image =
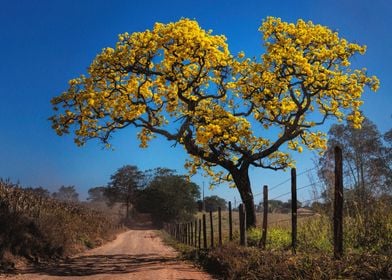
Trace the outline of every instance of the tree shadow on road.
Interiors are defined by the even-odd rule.
[[[35,267],[33,271],[24,271],[21,273],[37,273],[55,276],[86,276],[98,274],[116,274],[131,273],[163,269],[169,266],[179,266],[177,260],[172,257],[163,257],[158,255],[152,254],[126,255],[119,254],[117,255],[104,255],[82,256],[75,257],[64,260],[56,264],[50,265],[47,264],[40,267]]]

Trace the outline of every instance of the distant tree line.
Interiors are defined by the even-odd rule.
[[[364,212],[359,214],[368,216],[369,202],[376,200],[385,201],[392,206],[392,129],[383,134],[378,131],[378,127],[365,117],[361,129],[354,129],[350,124],[340,124],[331,126],[328,135],[328,147],[326,152],[318,159],[317,168],[319,180],[324,184],[319,198],[308,205],[303,205],[298,201],[298,207],[307,207],[319,211],[331,209],[333,195],[334,173],[334,165],[333,148],[337,145],[343,147],[343,152],[345,176],[345,201],[354,208]],[[127,219],[135,211],[152,214],[153,220],[163,222],[182,221],[190,218],[197,211],[217,211],[219,207],[225,211],[227,207],[227,201],[217,196],[208,196],[201,200],[199,186],[189,181],[182,175],[177,174],[175,170],[160,168],[144,171],[139,170],[137,166],[126,165],[113,172],[107,185],[90,188],[88,192],[88,204],[94,204],[99,203],[111,206],[120,204],[124,206]],[[42,196],[52,197],[62,201],[79,202],[79,195],[74,186],[61,186],[56,192],[52,193],[41,187],[27,189]],[[286,213],[291,212],[291,201],[269,200],[269,212]],[[262,210],[262,204],[256,205],[256,210]]]
[[[157,224],[165,222],[178,222],[190,220],[200,207],[200,191],[198,185],[188,180],[185,176],[177,174],[175,170],[164,168],[160,168],[144,171],[139,170],[137,166],[129,165],[125,165],[117,170],[110,178],[110,182],[106,186],[102,186],[89,189],[89,195],[88,199],[91,203],[104,202],[111,206],[117,203],[122,204],[125,209],[127,218],[129,218],[132,212],[149,213]],[[216,211],[220,206],[224,211],[226,208],[226,201],[218,196],[205,197],[206,211]]]
[[[200,198],[200,191],[198,185],[190,181],[183,175],[177,174],[175,170],[164,168],[160,168],[144,171],[139,170],[137,166],[130,165],[126,165],[116,170],[112,175],[108,183],[103,186],[93,187],[88,190],[88,195],[87,202],[80,201],[75,186],[62,186],[56,191],[52,193],[48,190],[42,187],[32,188],[30,187],[26,189],[40,196],[47,197],[51,197],[61,201],[75,203],[83,203],[104,211],[106,206],[112,207],[115,205],[121,205],[124,209],[126,220],[135,212],[145,213],[149,213],[157,224],[164,222],[179,222],[191,219],[198,210],[203,210]],[[225,211],[227,202],[218,196],[208,196],[204,198],[205,204],[205,211],[217,211],[218,207]]]
[[[34,187],[29,187],[23,188],[26,190],[43,197],[51,197],[58,200],[65,202],[79,202],[79,195],[75,188],[75,186],[61,186],[58,190],[58,191],[52,193],[48,190],[40,186],[39,187],[32,188]]]

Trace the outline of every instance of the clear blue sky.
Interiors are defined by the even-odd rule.
[[[392,38],[391,34],[392,20],[392,6],[389,0],[271,1],[220,1],[201,0],[197,1],[132,1],[44,0],[38,1],[2,0],[0,10],[0,128],[0,177],[18,181],[25,186],[42,186],[52,191],[63,185],[75,185],[84,198],[89,188],[106,184],[111,174],[118,168],[126,164],[136,165],[142,170],[159,166],[172,168],[184,173],[183,165],[186,155],[182,148],[172,148],[170,143],[158,138],[147,150],[139,150],[133,128],[116,134],[114,140],[115,151],[102,150],[98,142],[89,142],[84,148],[77,148],[73,143],[72,136],[58,137],[52,130],[47,119],[52,113],[50,99],[66,89],[68,80],[84,73],[94,57],[104,47],[113,46],[119,33],[141,31],[152,27],[156,21],[165,23],[186,17],[198,20],[203,29],[214,29],[214,34],[226,34],[232,53],[243,50],[249,55],[259,56],[262,52],[261,34],[257,31],[263,18],[270,16],[280,17],[286,21],[295,21],[300,18],[328,26],[349,40],[369,46],[366,55],[355,58],[355,65],[368,68],[369,73],[377,75],[381,81],[380,90],[376,94],[368,92],[364,95],[365,104],[363,108],[365,115],[375,122],[383,133],[391,127],[392,103],[391,90]],[[257,170],[253,170],[251,175],[254,192],[259,193],[263,184],[273,186],[289,177],[289,173]],[[228,199],[239,198],[238,193],[223,186],[212,191],[206,190],[206,195],[216,194]],[[312,154],[305,153],[295,157],[298,163],[298,173],[312,166]],[[284,192],[289,186],[282,186],[273,191],[270,197]],[[196,175],[194,181],[200,185],[208,180]],[[307,183],[305,178],[299,180],[299,185]]]

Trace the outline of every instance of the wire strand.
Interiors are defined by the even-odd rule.
[[[282,185],[283,185],[288,182],[291,181],[291,177],[287,179],[270,188],[269,187],[269,191],[271,191]],[[316,169],[317,168],[315,165],[315,167],[308,169],[296,175],[296,179],[297,178],[307,173]]]

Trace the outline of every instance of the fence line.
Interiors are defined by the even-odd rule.
[[[287,219],[282,219],[271,223],[291,222],[291,248],[294,255],[297,250],[297,221],[298,217],[297,208],[297,191],[309,188],[323,181],[322,180],[303,186],[297,187],[296,179],[300,176],[309,172],[315,169],[316,167],[297,174],[295,169],[291,169],[291,178],[280,183],[272,187],[270,191],[290,181],[291,181],[291,191],[274,197],[268,200],[268,187],[265,185],[262,193],[253,196],[263,194],[263,216],[262,235],[258,245],[263,249],[266,248],[268,225],[268,202],[284,196],[291,194],[291,199],[292,203],[291,210],[291,218]],[[333,226],[334,230],[334,258],[340,258],[343,254],[343,175],[341,149],[335,148],[336,161],[335,162],[335,189],[334,212]],[[164,229],[175,238],[181,242],[201,249],[201,240],[203,240],[203,249],[208,249],[207,234],[207,228],[206,215],[204,212],[201,219],[198,220],[198,226],[196,219],[194,230],[192,223],[177,224],[165,224]],[[247,246],[246,225],[246,214],[244,204],[240,204],[238,211],[239,219],[239,243],[243,246]],[[210,248],[215,247],[215,240],[213,218],[213,214],[210,210],[209,215]],[[222,246],[222,219],[221,210],[219,207],[218,212],[218,246]],[[231,202],[229,202],[228,213],[229,211],[229,241],[233,241],[233,223]],[[305,202],[317,201],[323,197],[319,197],[304,201]]]

